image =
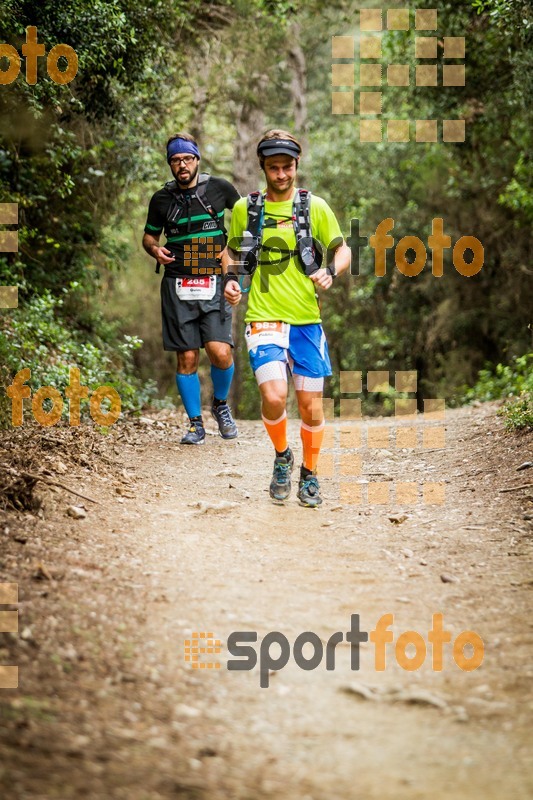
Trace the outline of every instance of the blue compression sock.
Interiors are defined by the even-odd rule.
[[[226,401],[228,396],[234,372],[234,363],[229,368],[221,369],[211,364],[211,376],[213,384],[214,398],[219,401]]]
[[[189,374],[176,373],[176,381],[177,387],[187,414],[190,419],[201,416],[201,393],[199,376],[197,372]]]

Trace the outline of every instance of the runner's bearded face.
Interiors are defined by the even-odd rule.
[[[199,161],[195,156],[191,156],[190,154],[183,153],[174,155],[170,162],[170,167],[173,175],[180,186],[185,187],[189,186],[196,177],[199,169]]]
[[[275,155],[265,158],[264,165],[264,170],[268,188],[272,191],[279,193],[285,192],[293,188],[295,184],[297,171],[297,160],[287,155]]]

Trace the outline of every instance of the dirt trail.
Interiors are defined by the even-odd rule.
[[[530,471],[515,471],[531,454],[531,436],[508,437],[491,406],[448,412],[445,450],[363,451],[363,471],[403,481],[446,480],[446,502],[443,506],[340,505],[336,480],[323,480],[325,503],[319,511],[300,508],[294,495],[284,508],[272,505],[266,492],[272,456],[260,423],[240,422],[241,438],[231,443],[210,435],[205,448],[180,448],[175,427],[136,426],[116,443],[125,472],[120,480],[93,471],[71,472],[61,479],[100,500],[81,521],[64,516],[71,499],[61,492],[49,496],[44,519],[27,518],[17,543],[13,529],[5,533],[0,580],[20,583],[20,636],[5,638],[0,663],[20,664],[20,689],[0,692],[2,760],[0,786],[4,798],[71,798],[149,800],[160,798],[326,800],[527,798],[533,795],[533,772],[529,748],[533,705],[531,651],[531,489],[501,493],[499,489],[531,483]],[[212,631],[224,644],[232,631],[257,631],[259,641],[270,631],[281,631],[292,644],[301,631],[314,631],[325,644],[334,631],[349,631],[351,614],[360,614],[361,628],[370,632],[383,614],[394,614],[393,633],[414,630],[427,637],[433,614],[441,612],[453,639],[464,629],[478,632],[485,644],[485,663],[472,673],[458,669],[446,644],[443,672],[432,672],[430,646],[424,666],[412,673],[400,668],[388,643],[386,670],[375,672],[373,643],[361,644],[361,670],[350,670],[350,647],[345,641],[337,646],[335,671],[326,671],[325,660],[313,671],[298,669],[292,657],[286,667],[271,676],[269,689],[259,687],[259,671],[227,671],[225,646],[219,658],[224,668],[195,670],[184,661],[184,642],[196,631]],[[290,421],[292,441],[298,441],[297,423]],[[224,501],[235,505],[219,509],[209,507]]]

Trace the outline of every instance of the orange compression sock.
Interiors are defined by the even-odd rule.
[[[282,415],[276,420],[268,420],[263,414],[262,417],[263,421],[268,434],[277,452],[284,452],[287,448],[287,416],[285,410]]]
[[[303,465],[307,470],[315,471],[317,464],[319,453],[323,442],[325,427],[324,419],[318,426],[310,426],[302,422],[300,431],[303,448]]]

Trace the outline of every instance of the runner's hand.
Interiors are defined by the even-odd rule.
[[[329,289],[333,283],[333,279],[326,269],[321,268],[309,276],[311,281],[321,288],[325,290]]]
[[[225,288],[224,293],[225,297],[231,305],[236,305],[241,301],[242,293],[238,281],[228,281]]]
[[[152,250],[152,253],[154,257],[159,263],[164,264],[170,263],[176,259],[172,254],[171,251],[164,247],[159,247],[155,246]]]

